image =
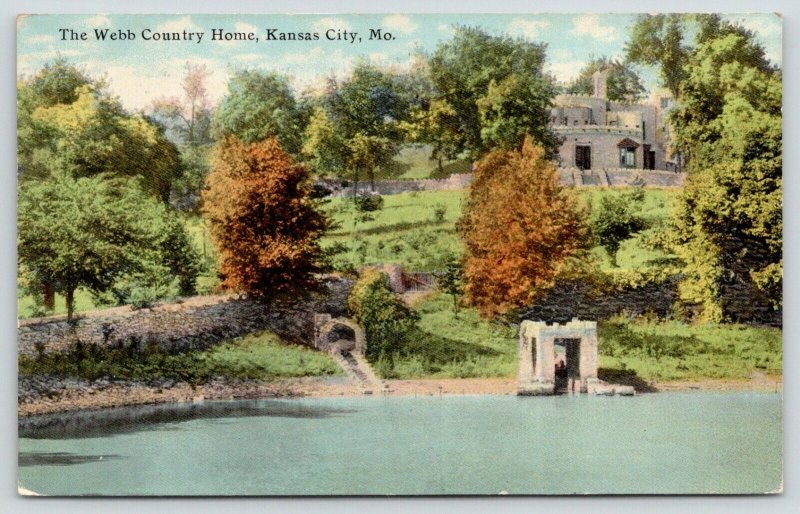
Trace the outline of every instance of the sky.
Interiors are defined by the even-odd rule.
[[[621,59],[630,28],[636,17],[632,14],[450,14],[288,15],[35,15],[18,18],[17,76],[28,76],[59,55],[83,67],[94,77],[106,76],[111,90],[130,111],[144,109],[157,97],[180,96],[180,82],[186,63],[205,64],[212,72],[208,84],[210,100],[215,103],[225,95],[230,74],[243,69],[264,69],[288,74],[297,91],[322,83],[321,78],[346,75],[357,60],[366,60],[376,64],[401,68],[410,66],[419,50],[431,53],[438,44],[450,38],[454,25],[478,26],[491,33],[518,36],[547,44],[547,69],[560,81],[569,82],[592,57],[607,56]],[[779,15],[763,13],[725,16],[754,31],[772,62],[781,65],[782,23]],[[266,39],[268,29],[284,32],[318,32],[321,39],[309,41],[270,41]],[[228,32],[254,32],[259,41],[211,41],[213,28]],[[199,43],[195,33],[191,40],[161,41],[142,39],[158,32],[204,32]],[[135,39],[99,41],[94,31],[106,29],[111,33],[133,34]],[[638,68],[648,90],[658,85],[654,69]],[[391,34],[391,40],[369,40],[369,29],[380,29],[382,35]],[[72,40],[59,28],[86,33],[86,40]],[[346,39],[326,40],[327,30]],[[360,41],[350,42],[345,32],[358,34]]]

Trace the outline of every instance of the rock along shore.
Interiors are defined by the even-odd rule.
[[[192,386],[186,383],[167,380],[146,383],[103,379],[91,382],[81,379],[49,377],[20,377],[19,382],[18,413],[21,418],[41,414],[79,410],[176,402],[196,402],[206,400],[356,396],[364,395],[362,389],[346,379],[331,377],[305,377],[266,381],[247,381],[215,380],[202,385]],[[465,395],[512,395],[517,393],[516,378],[478,378],[474,379],[442,379],[386,380],[387,389],[376,394],[407,396]],[[717,380],[707,379],[658,383],[652,383],[651,387],[658,391],[693,390],[749,390],[769,392],[783,392],[782,377],[757,375],[748,380]]]

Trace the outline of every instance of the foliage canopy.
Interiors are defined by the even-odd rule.
[[[520,150],[497,150],[487,155],[477,164],[458,231],[466,246],[465,270],[467,299],[486,317],[493,317],[527,305],[552,286],[554,280],[565,265],[588,242],[584,214],[570,193],[559,185],[556,167],[547,157],[544,149],[527,137]]]
[[[284,294],[300,292],[318,286],[315,274],[323,270],[323,254],[318,244],[319,239],[328,227],[327,219],[318,212],[310,196],[309,172],[283,151],[275,138],[255,143],[247,144],[230,135],[217,145],[212,160],[212,167],[203,196],[204,204],[203,210],[218,252],[220,276],[224,287],[271,299]]]

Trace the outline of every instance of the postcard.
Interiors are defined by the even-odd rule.
[[[17,21],[18,369],[18,493],[33,496],[177,496],[773,494],[783,492],[782,373],[782,18],[775,14],[408,14],[240,15],[20,15]]]

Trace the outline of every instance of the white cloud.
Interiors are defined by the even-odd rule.
[[[618,36],[618,31],[614,27],[601,25],[600,19],[599,15],[593,14],[579,16],[573,22],[573,28],[571,31],[572,34],[580,36],[588,36],[599,41],[606,42],[610,42],[616,40]]]
[[[570,50],[565,50],[555,50],[552,54],[551,58],[555,61],[564,61],[569,60],[573,58],[573,52]]]
[[[264,55],[256,53],[250,53],[246,54],[237,54],[234,58],[235,60],[243,62],[252,62],[261,60],[266,58]]]
[[[351,26],[348,22],[341,18],[335,18],[327,17],[319,20],[312,25],[313,29],[318,32],[323,32],[329,29],[340,30],[351,30]]]
[[[771,15],[767,16],[761,15],[755,15],[751,16],[735,16],[730,18],[730,21],[756,33],[759,37],[766,38],[777,37],[781,35],[782,31],[782,21],[780,17],[776,15]]]
[[[51,43],[54,41],[54,37],[51,35],[47,35],[41,34],[43,35],[37,35],[31,36],[25,39],[26,43],[31,45],[36,44],[42,44]]]
[[[109,89],[111,93],[119,97],[123,105],[126,109],[134,111],[144,109],[151,105],[153,100],[160,97],[182,97],[181,83],[184,71],[185,60],[176,59],[160,62],[156,67],[144,69],[138,67],[123,65],[106,67],[94,65],[97,63],[87,63],[87,67],[92,74],[97,76],[105,75],[109,82]],[[212,72],[207,81],[208,97],[212,104],[216,104],[224,95],[227,91],[228,74],[220,63],[209,59],[191,59],[192,64],[205,64]]]
[[[284,63],[293,64],[301,64],[305,65],[315,63],[329,62],[327,61],[325,51],[320,47],[315,47],[308,51],[286,54],[279,59]]]
[[[369,53],[368,57],[371,63],[378,65],[385,65],[389,62],[389,58],[387,54],[380,52],[373,53]]]
[[[244,23],[240,22],[234,23],[235,31],[240,32],[249,32],[258,33],[259,31],[257,27],[251,24]]]
[[[569,61],[551,62],[546,63],[545,68],[545,72],[550,73],[555,76],[556,80],[567,83],[572,81],[579,75],[580,71],[586,63],[585,61],[575,60],[567,60]]]
[[[192,20],[191,16],[182,16],[184,17],[169,20],[157,26],[155,31],[160,32],[182,32],[183,30],[190,31],[194,31],[199,28]]]
[[[782,52],[780,48],[776,50],[769,50],[765,51],[765,56],[773,63],[779,66],[782,66]]]
[[[530,38],[534,38],[539,37],[542,29],[546,29],[551,25],[550,22],[543,20],[539,20],[519,18],[514,18],[509,25],[509,30],[511,33],[521,35]]]
[[[418,27],[409,17],[399,14],[386,16],[383,20],[383,25],[387,28],[401,33],[408,34],[415,32]]]
[[[97,15],[87,19],[86,22],[88,26],[97,28],[100,27],[110,27],[112,24],[111,20],[105,15]]]

